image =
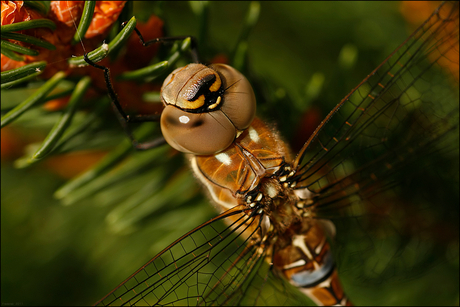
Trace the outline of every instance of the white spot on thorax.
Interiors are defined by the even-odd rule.
[[[216,159],[225,165],[230,165],[232,161],[231,160],[230,156],[226,153],[218,153],[220,154],[216,154],[215,157]]]
[[[301,199],[305,200],[307,199],[311,199],[313,195],[313,193],[306,188],[301,188],[303,189],[298,189],[294,190],[295,195]]]
[[[271,224],[269,217],[266,215],[264,215],[261,225],[261,231],[263,239],[264,241],[266,238],[266,236],[270,228]]]
[[[249,127],[248,130],[249,136],[251,140],[257,143],[260,140],[259,135],[255,129],[251,127]]]
[[[278,195],[278,191],[276,187],[272,184],[270,184],[270,183],[266,185],[266,191],[268,195],[270,198],[274,198]]]

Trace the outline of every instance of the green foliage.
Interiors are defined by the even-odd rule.
[[[67,78],[51,89],[46,86],[51,81],[36,80],[19,70],[7,82],[25,78],[22,83],[2,87],[2,117],[19,108],[22,113],[8,121],[16,131],[42,133],[41,141],[30,145],[34,150],[47,143],[46,155],[27,165],[33,149],[15,162],[25,169],[14,169],[11,162],[2,164],[2,303],[30,305],[87,305],[95,302],[161,250],[180,236],[216,214],[188,169],[184,158],[166,146],[148,152],[135,152],[118,123],[105,98],[82,103],[80,108],[72,109],[73,121],[67,121],[51,144],[45,137],[59,120],[59,112],[44,111],[39,107],[47,98],[35,96],[45,89],[54,95],[72,90],[81,79]],[[200,54],[205,62],[223,53],[246,74],[254,86],[258,100],[258,112],[263,118],[276,125],[287,140],[293,140],[304,112],[313,105],[318,107],[323,117],[397,46],[410,34],[399,12],[397,2],[263,2],[259,3],[219,2],[200,5],[173,1],[153,5],[149,2],[134,3],[135,19],[146,21],[153,11],[163,16],[168,36],[192,35],[197,37]],[[391,283],[371,284],[366,282],[362,272],[341,267],[343,284],[355,304],[443,304],[458,305],[458,242],[448,242],[442,262],[411,280],[404,279]],[[97,165],[70,180],[64,180],[52,174],[46,163],[47,158],[70,152],[98,149],[110,152]],[[126,72],[113,82],[123,82],[128,79],[139,80],[155,77],[159,85],[165,73],[185,63],[189,60],[183,52],[168,50],[160,53],[148,67],[149,71]],[[134,131],[139,139],[151,139],[161,133],[156,125],[143,125]],[[123,38],[114,36],[109,45],[123,48],[125,40],[135,25],[135,20],[122,30]],[[81,55],[68,61],[75,65],[85,64]],[[9,32],[24,28],[23,24],[4,30]],[[448,188],[451,196],[458,197],[458,190]],[[376,270],[369,259],[366,270]],[[40,25],[52,28],[54,24],[44,22]],[[379,252],[385,253],[385,246],[378,246]]]

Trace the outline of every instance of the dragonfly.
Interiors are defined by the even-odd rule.
[[[385,238],[379,239],[378,235],[382,236],[382,233],[376,233],[373,226],[377,229],[381,229],[383,225],[389,226],[387,225],[393,221],[393,226],[397,221],[398,213],[402,211],[399,207],[405,208],[409,205],[416,205],[412,208],[417,209],[410,212],[410,214],[405,213],[400,215],[405,217],[409,221],[404,221],[399,224],[396,223],[396,229],[407,228],[411,228],[417,226],[416,229],[420,229],[420,223],[423,227],[423,221],[419,218],[423,216],[423,209],[428,213],[432,213],[436,214],[439,213],[435,210],[429,210],[430,208],[423,208],[422,204],[427,204],[432,205],[429,207],[434,207],[434,204],[442,203],[442,206],[438,206],[441,211],[446,211],[445,206],[447,203],[445,202],[450,199],[442,198],[443,194],[448,194],[448,187],[440,185],[440,183],[436,184],[415,184],[418,183],[423,183],[427,180],[422,180],[422,178],[419,180],[414,180],[414,178],[419,179],[417,176],[409,173],[408,176],[399,175],[394,177],[398,180],[399,185],[404,192],[395,193],[396,195],[395,197],[391,198],[391,202],[382,203],[380,207],[376,206],[376,204],[379,200],[374,197],[372,200],[371,205],[375,205],[370,207],[367,203],[365,207],[364,214],[359,210],[360,206],[358,201],[353,204],[343,203],[344,206],[343,209],[358,210],[358,212],[350,212],[344,213],[344,218],[335,216],[340,213],[340,206],[327,206],[325,205],[316,207],[315,212],[319,218],[320,214],[323,219],[329,219],[333,221],[337,230],[338,235],[335,236],[335,239],[331,239],[331,247],[334,254],[335,261],[340,277],[345,288],[346,292],[352,299],[356,303],[361,301],[363,299],[357,299],[361,296],[353,292],[353,288],[350,289],[350,281],[349,276],[351,271],[353,276],[355,276],[362,281],[362,285],[368,282],[372,282],[372,276],[368,277],[372,274],[382,276],[382,280],[386,280],[396,277],[391,275],[391,269],[401,271],[406,271],[411,272],[410,269],[403,267],[395,267],[394,262],[398,263],[402,263],[403,255],[399,255],[406,251],[407,249],[412,249],[418,252],[425,250],[419,246],[415,246],[415,248],[411,248],[410,244],[404,244],[404,242],[400,241],[402,247],[395,249],[397,250],[390,249],[390,253],[388,246],[384,246],[385,248],[384,252],[380,254],[387,254],[391,257],[397,261],[391,261],[383,263],[383,269],[375,268],[378,266],[376,264],[380,264],[382,261],[377,262],[372,266],[372,259],[365,259],[369,256],[376,252],[378,248],[377,244],[381,242],[385,242]],[[251,295],[256,298],[258,303],[275,304],[278,302],[279,304],[283,304],[298,303],[294,302],[293,295],[295,289],[291,291],[293,288],[286,284],[283,284],[279,287],[273,283],[277,282],[281,282],[285,279],[281,278],[273,278],[277,276],[272,276],[271,273],[267,273],[262,270],[270,269],[270,261],[265,261],[257,271],[259,273],[253,278],[264,277],[259,280],[255,280],[250,283],[254,285],[255,294],[250,295],[251,291],[245,292],[244,297],[248,297],[248,300],[242,302],[239,304],[253,304],[249,299]],[[358,229],[358,233],[362,234],[358,239],[358,241],[369,241],[369,244],[373,243],[373,246],[367,246],[363,247],[359,245],[356,251],[356,242],[349,238],[351,235],[347,228],[351,226],[350,225],[355,219],[360,222],[361,216],[362,215],[363,222],[367,222],[369,224],[376,224],[374,225],[360,225],[363,229]],[[436,196],[436,201],[430,200],[426,202],[418,202],[415,200],[418,192],[413,192],[408,195],[402,198],[401,195],[409,190],[408,187],[415,187],[414,191],[424,191],[422,190],[430,191],[420,196],[421,198],[429,196],[428,194],[432,194]],[[271,119],[265,114],[260,112],[262,108],[260,107],[264,102],[268,102],[264,100],[262,95],[262,99],[258,96],[257,102],[259,115],[263,116],[260,118],[268,118],[269,127],[274,123],[280,123],[279,129],[283,129],[283,118],[272,117]],[[433,161],[426,161],[419,158],[421,157],[420,153],[426,153],[423,150],[415,151],[413,156],[417,158],[417,156],[422,163],[423,167],[428,167],[425,169],[429,170],[438,169],[429,164],[431,162],[433,165]],[[15,286],[17,292],[21,293],[21,297],[27,293],[32,297],[36,298],[38,297],[32,293],[40,292],[39,287],[34,287],[34,291],[25,290],[23,287],[19,287]],[[405,238],[412,238],[415,230],[409,229],[410,231],[406,230],[398,233],[398,239]],[[436,155],[436,160],[441,160],[436,162],[436,167],[445,157],[445,148],[441,144],[435,148],[443,149],[440,155]],[[301,135],[302,142],[296,150],[294,145],[292,153],[297,154],[302,146],[304,141],[308,139],[309,134],[305,133]],[[152,236],[143,242],[148,243],[152,243],[156,245],[161,245],[165,246],[168,244],[159,244],[156,237]],[[438,235],[437,239],[442,239],[446,237],[446,232],[438,230],[439,226],[434,225],[433,229],[429,229],[435,231],[439,231],[441,235]],[[323,127],[323,131],[328,129],[330,127],[329,135],[333,135],[335,131],[334,129],[338,129],[339,125],[332,126],[328,126],[329,124]],[[350,248],[355,248],[354,253],[352,253],[353,257],[349,256],[342,251],[342,249],[347,249]],[[126,264],[125,271],[128,266],[128,271],[132,269],[134,271],[135,268],[140,266],[141,262],[133,266]],[[388,199],[388,194],[383,192],[378,193],[378,190],[375,190],[376,195],[382,197],[384,200],[386,195]],[[361,146],[359,142],[355,142],[349,146],[354,146],[353,150],[357,150]],[[426,112],[427,118],[432,119],[436,114],[435,112]],[[257,81],[252,78],[251,83],[257,91]],[[446,96],[446,92],[438,89],[441,98]],[[405,183],[400,179],[407,180],[402,178],[410,178],[412,179],[411,183],[406,181],[405,185],[400,183]],[[146,255],[133,252],[139,257],[139,259],[146,257]],[[385,228],[384,236],[388,237],[388,234],[392,232]],[[427,258],[428,256],[417,255],[414,259]],[[115,279],[106,284],[113,287],[116,284],[112,284],[116,281]],[[454,159],[447,159],[450,161],[457,159],[458,161],[458,155],[453,154]],[[439,178],[437,176],[433,176],[430,172],[427,177],[430,178]],[[107,119],[111,119],[113,122],[113,114],[108,114]],[[191,222],[188,222],[188,224],[193,224],[197,225],[201,223],[195,221]],[[40,121],[41,117],[34,117],[34,121]],[[350,166],[355,167],[362,164],[360,162]],[[2,292],[7,295],[13,287],[10,287],[10,290]],[[153,170],[158,173],[162,169],[156,168]],[[59,292],[55,287],[52,287],[54,293]],[[279,135],[289,136],[284,131]],[[444,84],[442,80],[446,80],[441,78],[438,84]],[[151,48],[145,48],[148,52],[152,53]],[[331,123],[334,121],[334,117],[331,117],[329,123]],[[398,208],[395,215],[395,204],[397,204]],[[426,262],[421,261],[419,266],[424,265]],[[285,301],[284,296],[288,296],[289,301]],[[269,296],[270,292],[276,293],[276,295]],[[21,265],[16,265],[13,267],[18,268],[23,266]],[[173,212],[175,217],[180,212]],[[392,192],[398,191],[394,188],[391,188]],[[376,210],[372,211],[372,209],[379,209],[383,209],[380,211]],[[445,172],[446,168],[442,168],[442,172]],[[215,221],[215,225],[218,225],[219,221]],[[345,157],[349,163],[350,159],[345,156]],[[6,99],[2,99],[2,104],[4,103]],[[188,226],[181,226],[181,228],[187,228]],[[440,246],[447,244],[441,242]],[[426,76],[432,76],[429,72]],[[411,95],[415,94],[411,89]],[[396,144],[401,144],[396,140],[395,140]],[[377,179],[383,179],[380,175]],[[421,231],[420,236],[425,235]],[[67,297],[65,301],[69,301],[69,297]],[[399,171],[398,174],[403,173],[407,173]],[[382,258],[384,258],[379,260],[386,260],[385,258],[380,256]],[[373,300],[371,302],[378,302],[377,300]],[[117,70],[111,68],[113,72]],[[421,169],[417,165],[416,169]],[[6,188],[4,192],[7,192],[8,188]],[[360,267],[365,267],[359,271]],[[406,166],[405,161],[402,165]],[[449,174],[456,173],[451,171]],[[4,278],[2,278],[2,283],[3,285]],[[361,79],[364,75],[364,71],[361,77]],[[124,183],[129,180],[123,180]],[[17,261],[16,263],[21,263],[21,261]],[[255,287],[258,282],[259,286]],[[269,300],[274,297],[273,301]],[[260,94],[260,92],[256,92],[256,94]],[[336,104],[339,100],[335,100]],[[406,169],[410,169],[409,165]],[[332,210],[324,210],[329,208]],[[351,215],[354,219],[350,219]],[[133,253],[132,249],[129,253]],[[96,297],[93,297],[94,301],[95,301]],[[291,108],[291,105],[286,107]],[[440,195],[439,191],[443,192]],[[209,212],[214,212],[208,209]],[[441,218],[437,217],[438,221]],[[145,260],[140,260],[142,263]],[[57,270],[47,270],[50,271],[55,271]],[[298,302],[301,302],[300,297]],[[418,145],[414,147],[419,148]],[[49,67],[54,65],[48,65]],[[365,71],[366,74],[369,71]],[[339,90],[337,92],[343,92]],[[339,110],[340,113],[343,110]],[[146,153],[150,155],[150,152]],[[449,165],[447,168],[451,168]],[[425,177],[424,175],[419,177]],[[443,180],[439,181],[443,183]],[[148,184],[152,184],[149,181]],[[327,230],[327,225],[325,225],[325,226]],[[194,228],[191,225],[190,228]],[[405,239],[408,241],[411,239]],[[98,246],[104,246],[102,244]],[[396,250],[399,253],[395,253]],[[31,265],[29,265],[23,267],[27,267]],[[58,271],[62,271],[60,268]],[[61,287],[65,287],[63,284]],[[437,286],[436,289],[440,289]],[[102,291],[101,294],[106,291]],[[421,243],[424,244],[423,240]],[[294,69],[296,67],[291,67]],[[418,105],[413,105],[416,107]],[[431,156],[428,155],[427,158]],[[403,247],[408,246],[408,248]],[[11,298],[11,293],[9,295]],[[120,19],[127,20],[122,18]],[[369,167],[372,169],[372,166]],[[26,283],[21,284],[25,285]],[[124,252],[126,253],[126,249]],[[70,266],[70,262],[68,262]],[[253,270],[254,272],[257,270]],[[357,271],[355,274],[355,270]],[[120,94],[119,92],[116,93]],[[2,140],[3,142],[3,135]],[[454,181],[455,183],[455,176]],[[178,231],[181,232],[182,230]],[[135,238],[138,239],[139,237]],[[361,55],[361,49],[360,52]]]
[[[340,283],[335,257],[340,256],[332,251],[334,237],[341,237],[330,218],[372,216],[371,225],[360,224],[364,231],[392,211],[404,210],[396,198],[404,184],[413,184],[429,170],[438,167],[436,158],[445,155],[458,155],[458,3],[443,3],[431,16],[334,108],[327,115],[297,153],[293,153],[275,129],[255,116],[256,99],[248,80],[238,71],[225,64],[206,65],[195,63],[176,69],[164,81],[160,96],[165,106],[160,119],[163,136],[172,147],[186,154],[191,168],[219,210],[221,214],[180,237],[100,300],[95,305],[281,305],[294,304],[301,292],[319,305],[352,305]],[[109,94],[123,118],[127,119],[108,80]],[[409,224],[399,221],[392,226],[410,233]],[[109,81],[108,69],[86,59],[90,64],[105,71]],[[288,283],[300,290],[295,295]],[[399,251],[387,251],[395,257]]]

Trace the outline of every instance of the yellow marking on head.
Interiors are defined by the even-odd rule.
[[[184,107],[184,108],[189,109],[197,109],[203,106],[205,102],[205,97],[204,95],[200,95],[196,100],[190,101],[185,100]]]
[[[213,84],[209,87],[209,91],[212,92],[217,92],[221,87],[222,83],[220,78],[218,74],[216,72],[215,77],[216,75],[216,79]]]
[[[221,96],[219,96],[214,104],[213,104],[208,107],[209,109],[213,109],[218,106],[221,102],[222,98],[221,100]]]

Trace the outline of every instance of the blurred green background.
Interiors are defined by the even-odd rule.
[[[1,190],[1,296],[3,305],[89,305],[95,302],[180,235],[215,215],[213,208],[202,199],[199,186],[185,168],[160,168],[150,164],[150,173],[146,172],[124,184],[119,182],[117,191],[106,189],[94,196],[68,206],[53,198],[53,193],[67,181],[49,170],[44,163],[25,169],[15,169],[10,161],[2,159]],[[411,33],[410,27],[401,15],[399,2],[260,2],[260,18],[249,37],[247,74],[260,81],[268,101],[260,102],[260,110],[266,119],[275,123],[289,141],[294,137],[297,125],[304,111],[313,104],[319,106],[323,116],[336,104]],[[417,278],[395,282],[370,285],[342,276],[343,284],[355,305],[458,305],[458,243],[452,247],[451,261],[445,261]],[[211,2],[209,9],[207,48],[215,53],[230,55],[238,38],[249,2]],[[180,206],[172,202],[166,209],[161,209],[161,220],[143,219],[125,227],[117,215],[114,199],[126,197],[133,189],[153,191],[154,196],[142,205],[152,207],[161,196],[169,201],[172,196],[181,195]],[[199,24],[188,2],[165,2],[163,7],[165,22],[170,35],[198,35]],[[155,180],[168,172],[172,174],[174,184],[168,185],[160,194],[155,192],[159,185]],[[139,9],[139,19],[149,14],[147,2]],[[169,159],[167,148],[156,153],[162,159]],[[174,164],[182,165],[184,159],[179,155],[174,155]],[[28,126],[17,123],[18,129],[28,134]],[[134,159],[145,157],[152,153],[135,153]],[[50,128],[49,124],[42,127],[43,137]],[[155,215],[147,207],[145,216]],[[114,130],[120,134],[118,141],[124,139],[121,130]],[[179,185],[184,189],[178,193],[174,188]],[[35,129],[34,134],[40,133],[40,129]],[[283,112],[274,112],[275,107]]]

